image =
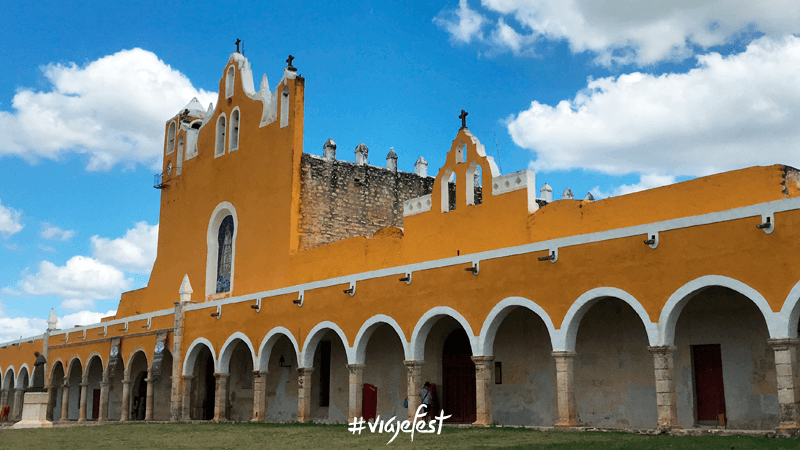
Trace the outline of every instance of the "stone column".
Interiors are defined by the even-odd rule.
[[[51,385],[47,388],[48,392],[48,398],[49,400],[46,417],[47,420],[53,422],[53,411],[55,407],[57,400],[56,395],[57,397],[57,388]]]
[[[69,384],[66,380],[63,385],[62,392],[62,406],[61,417],[60,422],[67,422],[68,420],[69,392]]]
[[[476,410],[477,408],[476,420],[473,425],[478,426],[489,426],[493,424],[492,413],[492,402],[491,387],[493,383],[493,368],[494,356],[471,356],[475,364],[476,376]]]
[[[170,408],[170,421],[189,420],[189,414],[183,415],[184,410],[183,403],[185,396],[181,388],[182,381],[186,381],[181,377],[183,356],[182,355],[182,336],[185,323],[184,318],[184,309],[187,304],[191,303],[191,287],[186,275],[179,291],[180,295],[180,302],[175,302],[173,335],[172,342],[172,358],[173,356],[171,387]]]
[[[216,381],[215,403],[214,416],[213,422],[228,421],[227,413],[228,385],[229,373],[224,373],[216,372],[214,374]]]
[[[146,389],[146,402],[145,421],[152,421],[154,412],[154,379],[151,365],[148,369],[147,374],[147,379],[145,380],[147,384]]]
[[[130,375],[126,373],[123,378],[122,383],[123,387],[122,392],[122,396],[121,415],[120,422],[128,422],[130,415],[130,383],[131,385]]]
[[[8,394],[9,390],[8,388],[4,388],[0,389],[0,406],[4,406],[7,405]]]
[[[187,421],[191,420],[191,398],[190,400],[191,392],[193,375],[185,375],[181,377],[183,382],[182,384],[181,401],[181,418],[183,421]]]
[[[552,353],[556,361],[557,390],[558,406],[558,421],[555,425],[555,428],[566,428],[577,427],[578,423],[576,417],[576,402],[574,388],[574,363],[576,352],[556,351]]]
[[[800,369],[797,358],[800,339],[791,338],[773,339],[768,340],[774,351],[776,368],[778,397],[781,422],[776,430],[781,434],[790,435],[800,431]]]
[[[97,421],[100,422],[104,422],[108,421],[108,414],[107,409],[109,401],[109,386],[110,384],[108,380],[107,375],[104,375],[104,379],[101,383],[100,398],[100,402]]]
[[[364,364],[349,364],[347,365],[349,372],[349,416],[348,421],[353,422],[363,415],[362,407],[363,393],[363,373],[365,366]]]
[[[22,415],[24,396],[24,391],[21,387],[15,390],[15,395],[13,411],[13,415],[12,420],[20,420]]]
[[[666,431],[672,429],[679,428],[677,414],[677,398],[674,380],[674,360],[673,355],[676,348],[669,346],[655,346],[647,348],[654,356],[655,383],[657,398],[657,403],[658,429]]]
[[[409,420],[413,422],[416,411],[421,402],[421,391],[423,386],[423,382],[421,376],[421,371],[425,361],[409,360],[405,360],[404,363],[407,368],[407,387],[408,409]]]
[[[79,412],[79,417],[78,422],[85,422],[86,420],[87,399],[88,393],[88,382],[81,382],[80,387],[81,387],[80,391]]]
[[[262,422],[265,420],[266,398],[266,377],[267,371],[253,370],[254,378],[254,402],[252,422]]]
[[[302,423],[310,421],[311,403],[311,376],[314,370],[313,366],[310,368],[298,368],[299,383],[298,386],[298,422]]]

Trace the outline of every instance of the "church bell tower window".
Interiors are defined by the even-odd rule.
[[[218,238],[219,245],[217,271],[217,282],[216,293],[226,292],[230,291],[231,281],[232,250],[234,227],[233,218],[229,215],[223,219],[219,229]]]

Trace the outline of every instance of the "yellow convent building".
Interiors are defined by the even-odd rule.
[[[564,198],[553,202],[549,185],[538,190],[531,170],[503,175],[465,124],[457,130],[443,166],[430,178],[425,159],[417,160],[415,173],[398,172],[395,152],[387,154],[385,168],[369,164],[367,145],[355,148],[355,163],[336,160],[336,142],[327,140],[321,157],[303,152],[304,82],[290,61],[274,91],[264,78],[257,92],[248,60],[234,52],[223,69],[216,108],[205,109],[195,100],[166,123],[163,171],[155,183],[162,190],[158,255],[147,287],[123,294],[116,315],[96,324],[68,329],[51,328],[43,335],[2,344],[0,351],[0,405],[11,405],[11,419],[20,419],[24,391],[33,384],[34,350],[43,353],[48,420],[57,421],[170,421],[195,420],[344,422],[353,417],[414,416],[425,381],[435,384],[433,406],[461,423],[539,426],[673,429],[707,426],[792,432],[800,428],[797,339],[800,316],[800,268],[792,262],[800,252],[800,171],[786,166],[753,167],[599,201]]]

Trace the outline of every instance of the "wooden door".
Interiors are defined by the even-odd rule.
[[[95,389],[93,391],[92,412],[91,419],[99,419],[100,394],[100,390]]]
[[[447,421],[452,422],[473,423],[476,419],[476,382],[475,365],[471,358],[471,349],[468,337],[462,328],[451,333],[445,341],[443,350],[442,365],[442,376],[443,384],[442,389],[444,414],[453,416]]]
[[[697,402],[697,418],[698,422],[712,421],[717,422],[721,415],[725,415],[726,411],[721,358],[720,344],[700,345],[692,346],[695,378],[695,390]]]
[[[376,418],[377,404],[377,387],[371,384],[364,384],[362,392],[362,416],[365,421]]]

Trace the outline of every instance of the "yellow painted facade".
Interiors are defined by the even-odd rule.
[[[800,273],[792,258],[800,252],[800,187],[796,170],[779,165],[738,170],[599,201],[560,200],[538,207],[534,185],[502,193],[501,177],[468,129],[453,130],[455,137],[431,190],[429,211],[405,216],[403,230],[385,229],[370,237],[353,238],[299,252],[304,92],[305,80],[287,68],[273,95],[275,117],[270,118],[265,95],[246,87],[250,64],[240,54],[233,54],[222,71],[216,108],[210,116],[177,115],[165,124],[165,147],[190,142],[191,123],[203,123],[197,134],[197,156],[188,157],[189,147],[164,155],[158,254],[147,287],[123,294],[115,317],[84,327],[49,332],[47,385],[56,397],[53,379],[57,366],[68,380],[75,359],[84,371],[93,352],[100,356],[105,370],[112,347],[118,340],[123,372],[128,370],[135,353],[142,351],[151,364],[159,330],[166,333],[165,344],[177,361],[173,368],[191,376],[183,366],[195,342],[210,343],[216,365],[233,335],[253,348],[254,370],[265,370],[261,346],[270,333],[289,337],[298,347],[294,358],[301,369],[313,360],[320,331],[341,331],[348,364],[365,364],[358,352],[359,339],[372,324],[396,325],[406,361],[430,359],[423,353],[428,331],[439,317],[450,316],[466,331],[474,356],[491,356],[492,326],[498,328],[504,308],[528,308],[548,327],[553,352],[573,352],[581,317],[600,299],[614,297],[630,305],[641,320],[650,347],[671,347],[670,333],[686,301],[707,286],[721,286],[746,296],[761,310],[771,339],[796,339]],[[209,224],[222,204],[233,206],[235,218],[231,291],[216,294],[216,255],[209,256],[211,239],[217,239],[218,230]],[[0,385],[7,389],[8,372],[16,378],[23,364],[32,370],[35,350],[44,351],[42,337],[0,348]],[[175,307],[185,274],[194,289],[183,313],[180,346],[176,345]],[[476,164],[482,171],[482,204],[468,205],[465,185]],[[225,129],[224,152],[219,152],[218,124],[223,117],[229,126],[234,113],[239,112],[238,145],[232,150],[231,129]],[[443,186],[452,170],[457,189],[455,210],[442,212]],[[558,425],[573,425],[569,409],[570,393],[558,386]],[[172,402],[178,418],[187,380],[173,382]],[[478,387],[478,423],[486,420],[485,388]],[[797,401],[780,402],[796,409],[780,421],[785,429],[798,420]],[[233,95],[225,96],[231,79],[225,75],[233,68]],[[656,234],[657,246],[642,243]],[[756,228],[769,216],[770,228]],[[553,261],[539,259],[552,254],[558,257]],[[178,131],[170,139],[170,124]],[[305,419],[301,400],[299,420]],[[343,292],[355,285],[354,295]],[[410,282],[399,281],[410,273]]]

